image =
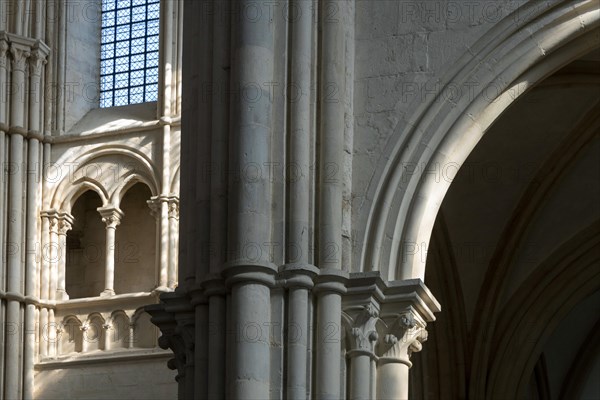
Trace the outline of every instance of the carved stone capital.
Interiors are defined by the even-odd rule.
[[[159,198],[155,196],[156,197],[153,197],[149,200],[147,200],[148,207],[150,208],[150,214],[157,220],[160,216],[160,204],[161,202]]]
[[[30,49],[29,47],[14,43],[11,43],[10,50],[12,57],[12,66],[15,71],[25,72],[27,64],[27,61],[30,56]]]
[[[352,357],[358,355],[364,354],[375,357],[375,346],[379,338],[377,330],[377,326],[379,319],[379,311],[373,303],[362,307],[354,307],[344,310],[345,315],[349,319],[347,340],[349,349],[348,356]]]
[[[422,344],[427,338],[427,332],[425,328],[425,323],[413,310],[408,310],[400,314],[384,317],[383,334],[378,346],[379,360],[380,364],[389,362],[402,363],[411,366],[410,357],[413,352],[419,352],[422,348]]]
[[[70,214],[66,213],[59,213],[57,220],[57,226],[58,234],[61,235],[66,235],[68,231],[72,229],[72,225],[74,221],[74,219]]]
[[[42,218],[46,218],[48,221],[49,231],[53,233],[58,233],[59,229],[59,219],[60,215],[59,214],[56,210],[52,209],[50,210],[43,211],[39,214]]]
[[[0,67],[4,67],[5,68],[7,64],[7,54],[9,47],[9,45],[6,37],[2,34],[0,34]]]
[[[102,218],[102,221],[106,224],[107,228],[111,228],[115,229],[119,225],[121,221],[125,214],[119,209],[115,207],[101,207],[97,209],[100,214]]]
[[[30,70],[30,74],[33,76],[41,76],[42,68],[43,65],[46,64],[46,55],[39,49],[34,49],[31,53],[29,60]]]
[[[179,201],[176,199],[172,199],[169,201],[169,205],[168,214],[169,218],[173,218],[179,220]]]

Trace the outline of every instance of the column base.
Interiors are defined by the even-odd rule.
[[[115,294],[114,290],[110,289],[105,289],[104,291],[100,293],[100,297],[103,297],[114,296]]]

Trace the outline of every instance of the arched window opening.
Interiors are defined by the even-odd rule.
[[[130,336],[130,327],[129,318],[124,313],[119,313],[113,317],[111,326],[110,335],[110,349],[125,349],[129,348]]]
[[[60,335],[60,354],[67,354],[77,352],[82,352],[83,337],[83,333],[81,329],[81,322],[74,317],[70,317],[65,320],[62,325],[62,329]]]
[[[146,202],[152,195],[148,187],[141,183],[137,183],[129,189],[121,201],[120,208],[125,215],[116,230],[115,273],[115,290],[116,294],[139,292],[150,292],[156,285],[155,279],[156,235],[156,221],[151,215]]]
[[[83,338],[85,347],[85,351],[105,350],[105,336],[104,321],[98,314],[89,320],[87,324],[84,325],[83,330]]]
[[[67,234],[66,283],[66,291],[71,299],[99,296],[104,288],[105,252],[106,229],[97,208],[102,206],[102,201],[96,192],[89,190],[78,198],[72,209],[74,220],[72,228]]]

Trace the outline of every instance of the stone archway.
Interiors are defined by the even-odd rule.
[[[389,161],[379,166],[377,183],[368,188],[367,198],[375,199],[371,204],[366,224],[360,270],[378,270],[388,279],[424,278],[426,261],[422,251],[428,245],[437,213],[452,180],[443,178],[442,172],[454,175],[489,127],[516,99],[559,68],[598,47],[600,11],[594,1],[578,2],[571,1],[552,5],[526,4],[514,14],[506,18],[477,42],[477,46],[465,54],[456,67],[450,69],[443,79],[445,89],[477,82],[472,91],[454,101],[444,100],[441,96],[423,105],[416,104],[412,107],[415,117],[399,126],[395,135],[397,141],[385,158]],[[441,170],[439,174],[426,173],[437,169]]]

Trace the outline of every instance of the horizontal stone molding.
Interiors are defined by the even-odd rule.
[[[71,355],[67,355],[45,360],[38,363],[34,367],[36,371],[63,369],[75,366],[95,365],[130,361],[135,361],[153,359],[167,359],[173,356],[171,352],[160,349],[146,349],[105,351],[101,354],[87,355],[82,355],[76,358]]]

